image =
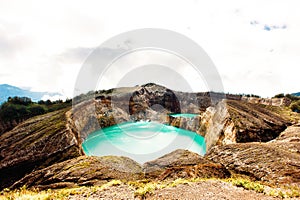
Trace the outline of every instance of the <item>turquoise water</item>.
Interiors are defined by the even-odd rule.
[[[178,114],[170,114],[170,116],[175,117],[179,117],[192,118],[200,115],[196,114],[186,113],[180,113]]]
[[[82,144],[84,152],[88,155],[103,156],[108,155],[127,156],[140,163],[143,163],[158,158],[177,149],[187,149],[202,155],[204,155],[206,151],[206,145],[203,137],[193,132],[162,124],[153,122],[128,122],[101,129],[90,134]]]

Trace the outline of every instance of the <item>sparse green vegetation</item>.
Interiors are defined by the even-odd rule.
[[[300,188],[296,187],[290,187],[280,188],[268,186],[262,183],[254,181],[245,178],[235,177],[237,178],[221,179],[202,179],[198,178],[194,179],[177,179],[173,181],[168,180],[164,181],[156,181],[146,180],[123,182],[119,180],[112,180],[100,186],[92,186],[90,187],[84,186],[73,188],[69,188],[52,190],[50,189],[41,191],[37,189],[27,189],[25,186],[17,190],[10,191],[9,189],[5,189],[0,192],[0,200],[4,199],[47,200],[52,200],[57,199],[61,200],[68,199],[69,196],[76,195],[80,195],[86,197],[96,193],[107,189],[110,187],[116,186],[124,184],[134,189],[134,196],[143,199],[152,194],[157,190],[166,188],[175,187],[179,185],[186,184],[191,184],[196,182],[200,182],[214,180],[226,182],[238,187],[241,187],[247,190],[251,190],[259,193],[263,193],[269,196],[284,198],[291,198],[300,197]]]
[[[227,179],[227,181],[238,187],[243,187],[243,188],[248,190],[252,190],[259,193],[263,193],[264,191],[264,186],[259,183],[251,181],[246,179],[238,178],[230,178],[232,179]]]
[[[294,101],[290,106],[290,107],[293,112],[297,112],[300,113],[300,100],[296,101]]]

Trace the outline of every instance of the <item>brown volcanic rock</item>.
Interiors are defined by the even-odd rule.
[[[48,167],[31,173],[15,183],[11,188],[18,188],[24,185],[28,187],[32,187],[44,189],[53,188],[62,188],[67,187],[82,186],[101,185],[109,181],[114,179],[121,180],[135,180],[143,178],[143,174],[140,165],[134,161],[130,159],[125,157],[109,156],[100,157],[88,156],[80,156],[82,157],[75,158],[59,163],[52,165]]]
[[[26,174],[36,169],[51,165],[51,164],[65,160],[82,155],[81,148],[78,143],[78,136],[73,131],[72,125],[68,123],[67,109],[58,111],[35,117],[28,120],[19,125],[12,130],[1,135],[0,138],[0,188],[8,187]]]
[[[231,144],[214,147],[204,156],[223,165],[228,169],[233,171],[236,173],[246,175],[254,179],[264,181],[272,184],[291,185],[295,185],[300,186],[300,126],[298,123],[297,125],[289,126],[286,130],[279,134],[277,138],[266,143],[247,143]],[[278,128],[281,122],[285,123],[277,116],[263,109],[261,110],[260,105],[254,105],[257,109],[249,111],[249,115],[243,114],[246,116],[254,115],[253,111],[257,111],[256,115],[258,119],[252,123],[252,119],[241,118],[241,122],[242,126],[249,130],[255,130],[252,126],[246,127],[248,123],[252,125],[259,121],[262,116],[266,116],[262,121],[267,123],[261,125],[262,129],[267,128],[269,134],[270,129],[268,126],[273,128],[272,124],[276,124],[274,130],[274,135],[277,135]],[[229,109],[233,109],[234,105],[236,109],[236,113],[243,113],[243,109],[239,106],[235,106],[237,104],[231,103]],[[278,108],[268,107],[270,108],[278,112]],[[258,130],[259,136],[263,136],[263,130],[261,134]]]
[[[291,153],[296,153],[300,155],[300,124],[299,124],[288,127],[284,132],[282,132],[279,136],[279,137],[274,140],[271,141],[267,143],[274,146],[275,146],[280,149],[282,149]]]
[[[169,125],[179,128],[191,131],[196,132],[199,130],[199,127],[201,119],[200,115],[190,118],[184,117],[178,117],[168,116],[167,119]],[[201,133],[197,133],[199,134],[203,136],[203,134]]]
[[[225,95],[220,93],[210,93],[206,92],[202,93],[192,93],[173,91],[163,86],[152,83],[148,83],[140,86],[119,88],[108,90],[97,91],[95,95],[90,98],[95,98],[101,108],[102,107],[119,108],[129,115],[131,120],[150,120],[157,121],[156,115],[163,115],[157,119],[161,121],[162,116],[167,117],[167,113],[195,113],[199,114],[205,111],[207,107],[214,105],[219,100],[226,97]],[[167,119],[163,119],[162,123],[163,122]]]
[[[263,181],[274,184],[280,184],[284,185],[289,184],[294,184],[300,186],[300,154],[290,152],[285,149],[281,148],[281,146],[276,143],[242,143],[240,144],[233,144],[221,146],[216,146],[211,149],[206,156],[208,158],[212,160],[225,166],[227,169],[232,170],[239,174],[243,174],[255,179]],[[299,143],[295,145],[299,145]]]
[[[94,185],[100,185],[114,179],[123,180],[133,180],[141,178],[142,174],[141,168],[139,164],[126,157],[120,157],[110,156],[100,157],[83,156],[76,158],[59,163],[58,163],[51,166],[38,171],[35,171],[28,175],[23,178],[14,184],[11,188],[17,188],[25,185],[29,187],[42,188],[40,189],[53,188],[72,187],[76,186],[87,185],[85,186]]]
[[[139,89],[134,92],[130,98],[129,104],[129,108],[130,114],[134,114],[139,112],[144,111],[144,107],[151,107],[156,104],[160,105],[171,112],[175,113],[179,113],[181,112],[179,100],[178,99],[173,91],[162,86],[161,86],[154,84],[150,83],[144,85]]]
[[[266,107],[264,105],[248,103],[244,101],[228,100],[224,100],[215,107],[211,107],[203,114],[200,129],[196,132],[204,133],[208,150],[215,145],[222,145],[234,143],[259,142],[266,142],[274,139],[291,124],[287,119],[283,118],[277,113]]]
[[[213,177],[218,178],[226,178],[230,177],[230,172],[224,167],[220,164],[215,163],[195,153],[191,152],[187,150],[178,149],[155,160],[147,162],[143,165],[143,170],[145,174],[146,178],[152,178],[162,180],[166,179],[189,178],[209,178]]]

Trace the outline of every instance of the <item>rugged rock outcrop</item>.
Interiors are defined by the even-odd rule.
[[[277,139],[267,143],[255,143],[233,144],[213,147],[208,153],[206,157],[214,161],[222,164],[227,168],[234,171],[239,174],[244,174],[258,180],[264,181],[272,184],[291,185],[295,185],[300,186],[300,137],[299,139],[300,130],[300,126],[291,126],[278,137]]]
[[[53,188],[59,188],[81,186],[101,185],[114,179],[121,180],[135,180],[142,179],[143,175],[141,166],[136,162],[130,159],[125,157],[111,156],[97,157],[89,156],[83,156],[76,158],[52,165],[48,167],[31,173],[15,183],[11,188],[17,188],[25,185],[28,187],[32,187],[44,189]]]
[[[266,98],[250,97],[242,97],[242,100],[249,102],[249,103],[260,104],[272,106],[290,106],[290,105],[292,102],[292,100],[286,97],[280,98]]]
[[[76,132],[73,132],[72,124],[68,124],[68,113],[66,109],[39,116],[30,119],[19,125],[11,131],[5,133],[0,136],[0,188],[8,187],[26,174],[34,170],[45,167],[58,162],[82,155],[81,148],[78,143]]]
[[[229,100],[224,100],[215,107],[211,107],[203,114],[200,128],[197,132],[204,134],[208,151],[215,145],[222,145],[234,143],[257,142],[266,142],[274,139],[291,124],[287,119],[283,118],[278,114],[260,104],[254,104],[243,101]]]
[[[166,124],[175,124],[183,128],[194,131],[198,130],[199,121],[194,120],[193,125],[187,119],[180,119],[180,122],[171,122],[168,114],[173,113],[190,113],[201,114],[210,106],[217,104],[221,99],[225,98],[225,95],[220,93],[211,93],[207,92],[201,93],[188,93],[173,91],[165,87],[151,83],[140,86],[119,88],[98,91],[94,94],[87,95],[75,98],[73,108],[73,117],[75,124],[83,139],[90,133],[100,128],[102,128],[127,121],[137,121],[141,120],[150,121],[155,121]],[[234,95],[230,95],[229,98],[234,98]]]
[[[155,160],[143,164],[143,170],[145,174],[146,178],[152,178],[162,180],[166,179],[189,178],[209,178],[213,177],[218,178],[228,178],[231,174],[225,167],[220,164],[215,163],[195,153],[191,152],[187,150],[183,150],[179,149],[174,151]]]
[[[230,172],[225,167],[220,164],[215,163],[195,153],[185,150],[177,150],[173,152],[155,160],[144,164],[143,167],[129,158],[116,156],[105,156],[101,157],[89,156],[82,156],[58,163],[52,165],[43,169],[32,172],[21,179],[11,186],[12,189],[20,187],[24,185],[28,187],[32,187],[44,189],[53,188],[71,187],[78,186],[101,185],[113,179],[129,181],[131,180],[156,179],[162,180],[166,179],[189,178],[205,177],[226,178],[230,177]]]
[[[199,130],[200,123],[201,119],[201,116],[199,115],[191,118],[189,117],[176,117],[168,116],[168,124],[175,127],[191,131],[196,132]],[[201,136],[201,133],[197,133],[200,134]]]

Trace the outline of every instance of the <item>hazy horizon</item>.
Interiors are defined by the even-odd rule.
[[[201,46],[211,59],[218,71],[222,81],[225,93],[237,94],[242,93],[259,95],[263,97],[271,97],[279,93],[294,93],[300,91],[297,80],[299,80],[300,46],[300,14],[298,10],[300,2],[296,0],[254,1],[245,1],[231,0],[226,2],[213,0],[208,2],[195,0],[185,1],[139,1],[135,0],[127,2],[115,0],[107,2],[91,1],[79,2],[53,1],[17,1],[0,1],[0,84],[6,84],[41,92],[56,92],[61,93],[63,97],[72,97],[74,93],[76,80],[79,72],[87,58],[97,47],[110,38],[124,32],[142,28],[158,28],[171,30],[186,36]],[[205,82],[194,77],[192,72],[181,65],[174,75],[179,79],[171,79],[170,71],[156,71],[152,69],[144,75],[137,68],[133,69],[131,74],[120,74],[114,77],[105,76],[106,83],[98,87],[105,89],[121,86],[135,85],[140,83],[144,78],[146,82],[155,82],[160,83],[171,89],[178,88],[182,90],[202,92],[205,88]],[[105,48],[105,53],[110,54],[114,51]],[[140,76],[133,76],[138,72]],[[124,62],[124,66],[129,63]]]

